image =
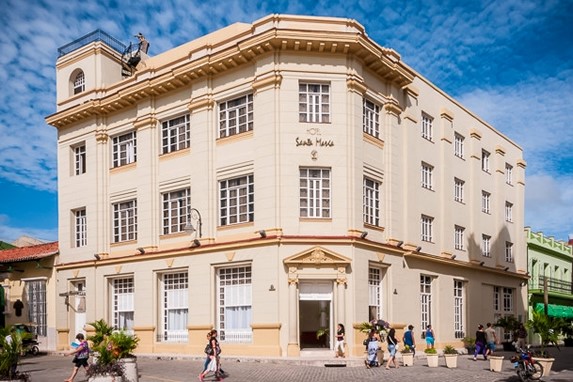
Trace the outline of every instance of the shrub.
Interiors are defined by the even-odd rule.
[[[453,355],[457,355],[458,353],[456,349],[451,345],[446,345],[443,350],[443,353],[446,354]]]
[[[437,350],[434,348],[428,348],[424,350],[424,353],[429,354],[437,354]]]
[[[400,351],[402,354],[406,354],[414,352],[413,351],[413,350],[409,345],[405,345],[403,349]]]

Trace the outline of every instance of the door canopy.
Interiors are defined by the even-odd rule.
[[[347,270],[351,263],[351,259],[326,249],[318,246],[309,249],[284,259],[283,263],[288,269],[288,275],[289,283],[298,283],[299,278],[309,278],[336,279],[337,283],[342,284],[346,284],[347,278]]]

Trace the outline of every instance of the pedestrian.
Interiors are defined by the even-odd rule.
[[[435,340],[435,334],[432,328],[432,324],[428,324],[424,333],[424,337],[426,342],[426,347],[427,349],[434,348]]]
[[[345,329],[343,324],[339,323],[337,326],[336,340],[335,347],[335,356],[337,359],[340,355],[340,357],[345,358]]]
[[[399,366],[396,361],[396,354],[399,340],[396,339],[395,334],[395,329],[391,328],[388,333],[387,336],[387,341],[389,354],[389,358],[386,367],[387,370],[390,369],[390,365],[393,363],[394,364],[394,368],[399,368]]]
[[[379,362],[377,360],[377,353],[380,348],[378,342],[379,340],[378,334],[374,328],[370,330],[368,337],[364,342],[367,352],[367,360],[364,361],[367,368],[375,367],[379,366]]]
[[[516,347],[519,349],[525,349],[526,345],[527,331],[523,323],[520,323],[519,327],[517,331],[517,342]]]
[[[218,382],[224,378],[222,376],[224,372],[220,368],[220,357],[221,349],[219,343],[217,339],[217,330],[213,329],[210,333],[209,341],[205,349],[205,352],[209,358],[209,362],[204,370],[200,373],[199,377],[200,381],[203,381],[205,376],[210,372],[214,374]]]
[[[489,321],[486,325],[485,334],[486,335],[487,347],[486,355],[490,355],[493,354],[496,349],[497,338],[495,330],[490,322]]]
[[[206,358],[204,362],[204,367],[200,375],[204,373],[207,369],[211,360],[210,354],[212,349],[211,346],[210,342],[211,340],[211,331],[208,331],[206,335],[207,343],[205,349]]]
[[[487,352],[487,345],[486,335],[484,331],[484,328],[482,324],[479,324],[476,333],[475,349],[473,359],[475,362],[477,359],[477,355],[482,353],[485,361],[487,358],[486,352]]]
[[[79,368],[83,366],[86,372],[88,370],[89,366],[88,362],[90,350],[89,345],[82,333],[78,333],[76,336],[76,340],[79,342],[78,346],[73,349],[64,355],[74,355],[72,362],[74,363],[74,367],[71,374],[69,378],[63,382],[73,382],[74,379],[78,372]]]
[[[404,332],[403,339],[404,346],[407,346],[412,352],[414,356],[415,354],[415,338],[413,330],[414,326],[409,324],[408,329],[408,330]]]

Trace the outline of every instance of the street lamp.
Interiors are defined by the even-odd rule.
[[[202,236],[202,221],[200,212],[195,208],[189,208],[188,216],[187,217],[187,221],[183,229],[186,233],[192,234],[198,231],[199,238],[203,237]],[[192,220],[196,220],[197,224],[198,230],[196,230],[192,223]]]

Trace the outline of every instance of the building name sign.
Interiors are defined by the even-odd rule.
[[[334,141],[329,139],[325,139],[320,137],[321,133],[320,134],[320,129],[316,128],[307,129],[307,133],[313,137],[302,138],[297,136],[295,140],[296,147],[302,146],[305,147],[334,147]]]

